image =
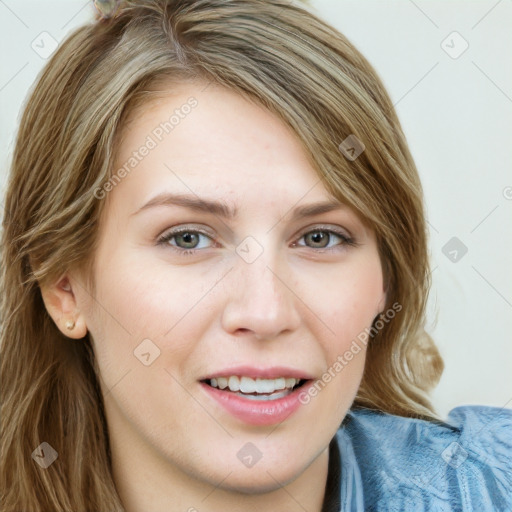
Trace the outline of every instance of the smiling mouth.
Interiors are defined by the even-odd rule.
[[[241,376],[227,376],[208,379],[201,381],[213,388],[238,396],[251,400],[264,401],[276,400],[285,397],[304,385],[308,380],[304,379],[288,378],[283,377],[276,379],[253,379],[249,377]]]

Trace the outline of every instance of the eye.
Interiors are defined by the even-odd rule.
[[[200,251],[208,248],[208,241],[214,241],[211,235],[199,230],[185,227],[167,232],[158,238],[157,243],[159,245],[169,247],[178,254],[182,256],[192,256]],[[356,246],[357,242],[351,237],[341,231],[319,227],[317,229],[306,231],[300,236],[299,240],[305,239],[306,244],[300,244],[296,242],[291,246],[307,247],[318,250],[315,252],[328,252],[341,250],[346,246]]]
[[[198,230],[185,228],[169,232],[159,237],[158,242],[159,245],[170,245],[175,250],[184,255],[191,255],[197,250],[206,248],[200,246],[201,238],[212,240],[210,236]],[[177,244],[170,243],[173,239]]]
[[[351,246],[355,246],[356,244],[355,240],[351,237],[340,231],[331,229],[318,228],[307,232],[302,235],[299,240],[304,239],[308,243],[313,245],[295,244],[302,246],[307,246],[316,249],[325,250],[329,251],[334,250],[338,247],[347,245]],[[331,242],[336,241],[336,239],[341,240],[341,243],[332,245]]]

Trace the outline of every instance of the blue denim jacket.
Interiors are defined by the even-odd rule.
[[[322,512],[421,512],[425,511],[444,512],[512,512],[512,410],[483,406],[461,406],[450,411],[446,422],[433,422],[396,416],[366,409],[353,409],[347,414],[330,445],[328,478]]]

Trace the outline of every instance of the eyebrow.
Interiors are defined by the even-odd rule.
[[[151,208],[159,206],[181,206],[199,212],[213,214],[228,219],[235,219],[238,214],[238,208],[229,206],[222,202],[201,198],[197,196],[182,194],[177,194],[163,193],[156,196],[151,199],[131,215],[132,216]],[[296,207],[292,212],[292,218],[301,219],[345,208],[345,205],[339,202],[331,201],[325,201]]]

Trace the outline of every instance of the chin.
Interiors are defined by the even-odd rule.
[[[258,471],[255,467],[244,472],[244,474],[237,474],[235,470],[219,487],[225,490],[246,495],[260,495],[270,493],[278,490],[294,481],[299,476],[300,472],[297,468],[295,471],[289,470],[284,473],[281,471],[273,471],[262,467]]]

